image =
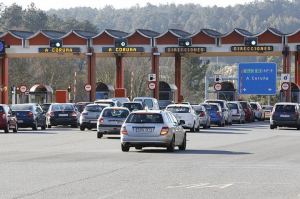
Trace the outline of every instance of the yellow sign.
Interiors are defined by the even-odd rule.
[[[165,50],[165,52],[170,53],[201,53],[206,52],[206,47],[166,47]]]
[[[39,53],[78,53],[80,52],[80,48],[63,47],[62,47],[58,48],[41,48],[37,49],[39,50]]]
[[[136,52],[144,52],[144,48],[142,47],[103,47],[102,50],[102,52],[110,52],[115,53],[113,52],[121,53]]]
[[[232,46],[231,49],[232,52],[268,52],[273,51],[273,46]]]

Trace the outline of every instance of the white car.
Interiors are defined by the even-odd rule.
[[[185,104],[171,104],[166,107],[166,110],[172,112],[178,121],[182,120],[186,123],[182,126],[185,128],[191,129],[189,130],[192,132],[194,132],[199,131],[200,127],[200,119],[195,112],[191,105]]]

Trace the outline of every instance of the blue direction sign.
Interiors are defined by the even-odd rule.
[[[240,63],[238,69],[238,90],[239,94],[271,95],[275,95],[276,93],[276,89],[277,69],[277,65],[274,63],[259,63],[255,62],[257,63]]]

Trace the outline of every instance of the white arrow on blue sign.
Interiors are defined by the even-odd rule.
[[[262,63],[258,62],[253,62],[255,63],[240,63],[238,69],[238,90],[239,94],[252,95],[275,95],[276,93],[277,66],[276,63],[270,63],[266,62]]]

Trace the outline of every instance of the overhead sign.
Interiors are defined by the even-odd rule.
[[[272,52],[274,50],[273,46],[231,46],[231,51],[234,52]]]
[[[222,82],[222,75],[220,74],[215,74],[215,76],[214,80],[217,84],[218,83]]]
[[[21,85],[19,88],[20,92],[25,93],[27,91],[27,87],[25,85]]]
[[[277,69],[277,65],[274,63],[240,63],[238,69],[238,90],[239,94],[243,94],[264,95],[275,95],[276,93],[276,85]]]
[[[222,89],[222,85],[219,83],[215,83],[214,86],[214,88],[216,91],[220,91]]]
[[[166,47],[165,50],[166,53],[202,53],[206,52],[206,47]]]
[[[152,90],[155,89],[156,86],[154,82],[149,82],[148,84],[148,88]]]
[[[86,89],[84,90],[88,92],[91,91],[92,88],[90,84],[86,84],[84,88]]]
[[[287,82],[285,82],[281,84],[281,89],[286,91],[287,90],[289,89],[289,83]]]
[[[284,82],[290,82],[290,74],[284,73],[285,74],[281,74],[281,80],[282,84]]]
[[[80,48],[76,47],[62,47],[56,48],[56,47],[54,48],[39,48],[38,51],[40,53],[80,53]]]
[[[110,52],[114,53],[115,52],[119,53],[140,52],[144,52],[144,48],[142,47],[103,47],[102,50],[102,52]]]

